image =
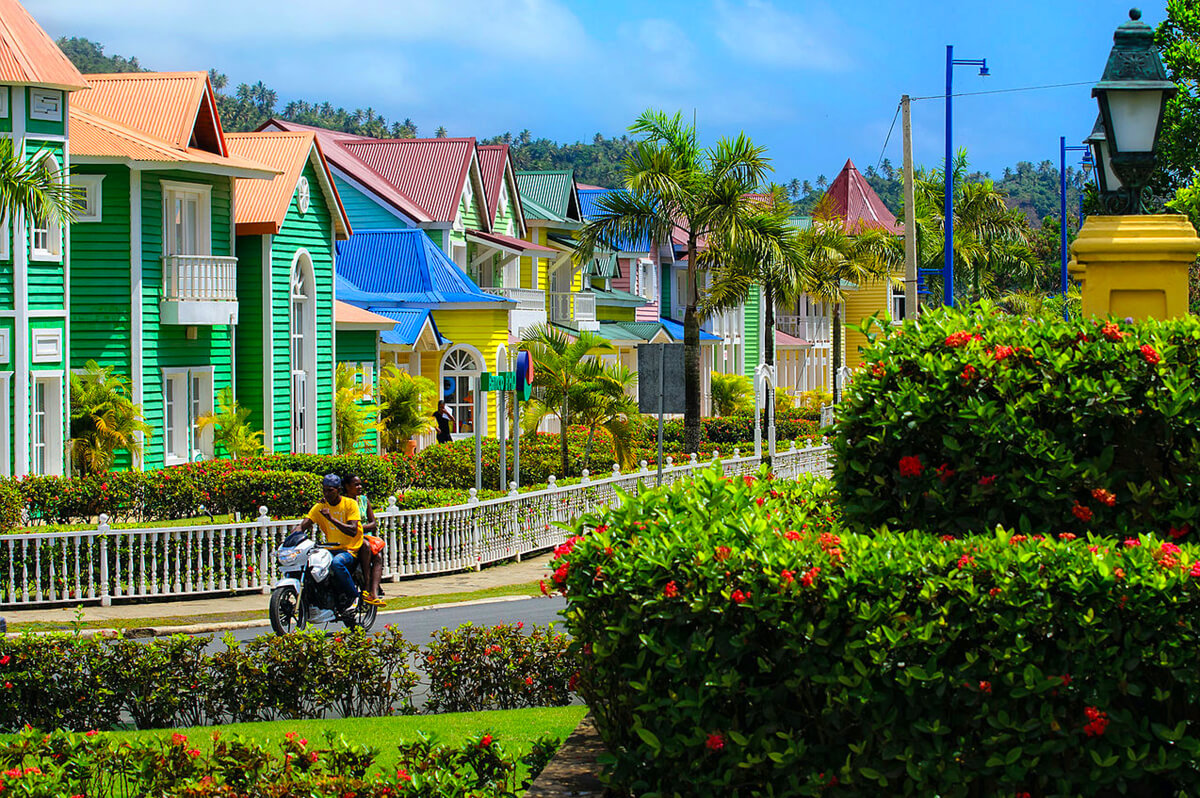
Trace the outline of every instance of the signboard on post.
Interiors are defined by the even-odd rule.
[[[684,365],[683,344],[642,344],[637,347],[637,367],[639,392],[639,412],[649,414],[659,414],[659,387],[661,384],[663,402],[661,412],[668,414],[683,414],[685,410]]]

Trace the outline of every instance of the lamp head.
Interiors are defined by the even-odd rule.
[[[985,77],[990,76],[990,72],[987,64],[986,59],[983,59],[980,68],[978,75]]]

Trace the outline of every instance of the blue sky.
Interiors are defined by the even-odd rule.
[[[770,152],[778,179],[833,177],[848,157],[862,169],[877,162],[901,93],[918,96],[943,94],[946,44],[961,58],[987,58],[993,76],[981,79],[971,67],[956,68],[956,93],[1099,80],[1116,26],[1127,19],[1128,4],[1104,0],[973,2],[718,0],[354,0],[348,3],[303,0],[25,0],[27,8],[51,35],[83,36],[104,43],[107,52],[137,56],[149,69],[174,70],[218,68],[234,83],[262,81],[288,99],[325,100],[350,108],[370,106],[390,120],[411,117],[426,135],[443,123],[452,135],[481,137],[528,128],[535,134],[568,142],[621,133],[646,106],[696,113],[703,141],[743,130]],[[1076,144],[1090,131],[1096,110],[1088,85],[1042,91],[955,98],[955,143],[968,148],[974,167],[997,172],[1019,160],[1057,160],[1059,135]],[[943,150],[943,101],[930,99],[913,105],[916,163],[939,164]],[[886,154],[898,168],[901,158],[898,121]],[[1157,25],[1165,11],[1158,5],[1143,8],[1147,23]]]

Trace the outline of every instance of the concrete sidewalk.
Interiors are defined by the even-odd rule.
[[[383,584],[384,600],[400,597],[427,596],[466,593],[493,588],[526,584],[548,577],[547,565],[553,554],[546,553],[517,562],[511,562],[487,567],[482,570],[427,577],[412,577]],[[239,595],[167,601],[142,600],[137,603],[115,603],[111,606],[83,605],[81,620],[90,623],[118,620],[186,618],[188,623],[203,622],[204,617],[249,612],[267,613],[267,597],[260,593],[244,593]],[[70,625],[77,617],[77,605],[51,608],[23,610],[0,610],[0,614],[10,624],[37,622]]]

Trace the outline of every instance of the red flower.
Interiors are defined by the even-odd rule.
[[[801,537],[800,533],[795,530],[790,530],[785,532],[784,536],[787,540],[792,541],[798,541]]]
[[[977,371],[973,365],[966,364],[958,377],[964,382],[969,382],[977,376]]]
[[[780,575],[782,580],[785,584],[790,584],[794,582],[794,573],[787,569],[782,570]]]
[[[1200,561],[1195,562],[1189,571],[1189,575],[1194,578],[1200,577]]]
[[[727,560],[731,553],[731,549],[729,547],[721,545],[723,546],[717,546],[715,550],[715,558],[719,563]]]
[[[972,556],[964,553],[957,562],[956,567],[961,570],[967,567],[973,566],[975,562]]]
[[[750,487],[754,485],[755,481],[755,477],[751,475],[744,475],[743,480],[746,487]]]
[[[740,589],[736,589],[731,593],[731,598],[734,603],[740,605],[750,598],[750,592],[744,592]]]
[[[1134,538],[1128,538],[1123,541],[1123,545],[1127,548],[1132,548],[1141,546],[1141,540]]]
[[[7,665],[10,661],[11,657],[7,654],[0,658],[0,666]]]
[[[1169,528],[1169,535],[1174,539],[1179,539],[1187,535],[1190,530],[1190,526],[1187,524],[1183,524],[1180,528],[1176,528],[1172,524]],[[4,664],[1,661],[0,664]]]
[[[1082,521],[1087,522],[1091,520],[1093,516],[1093,513],[1091,509],[1076,502],[1072,508],[1072,512],[1076,517]]]
[[[877,363],[873,365],[871,370],[873,375],[878,378],[881,378],[885,376],[886,372],[883,366]]]
[[[725,747],[725,741],[723,736],[718,732],[713,732],[708,735],[706,742],[706,746],[709,750],[719,752]]]
[[[481,739],[479,743],[480,747],[488,747],[492,743],[493,739],[492,735],[486,733]]]
[[[569,571],[569,564],[563,563],[557,567],[552,577],[555,583],[561,584],[565,582]]]
[[[936,469],[939,480],[944,484],[952,477],[956,474],[955,470],[949,467],[949,463],[944,463]]]
[[[1078,537],[1074,534],[1069,532],[1059,534],[1059,541],[1071,541],[1076,539]]]
[[[764,505],[765,501],[765,497],[764,497],[759,496],[756,500],[756,504],[760,507]]]
[[[979,478],[978,485],[985,487],[990,486],[995,483],[997,479],[997,475],[987,475]]]
[[[920,476],[923,470],[923,466],[919,457],[910,455],[903,457],[899,460],[899,472],[901,477],[909,478]]]
[[[1017,545],[1020,543],[1024,542],[1029,538],[1025,535],[1021,534],[1016,534],[1011,537],[1009,541],[1010,545]]]
[[[602,524],[594,528],[594,534],[604,534],[607,530],[609,526]]]
[[[821,569],[818,567],[813,567],[802,576],[801,582],[804,587],[811,587],[819,573]]]
[[[678,596],[678,587],[675,581],[671,580],[663,587],[663,596],[666,598],[674,598]]]
[[[956,348],[964,345],[972,339],[971,334],[965,330],[955,332],[945,338],[945,346],[952,348]]]
[[[1125,571],[1121,568],[1114,569],[1114,574],[1115,578],[1119,580],[1125,578]]]
[[[1013,355],[1016,351],[1012,347],[1005,345],[997,345],[992,354],[996,361],[1001,361]]]
[[[1069,674],[1064,674],[1061,678],[1062,682],[1064,686],[1068,686],[1071,684],[1072,678]]]
[[[1085,735],[1089,737],[1098,737],[1104,734],[1109,723],[1106,713],[1100,711],[1094,707],[1087,707],[1084,712],[1090,721],[1083,728]]]
[[[992,690],[991,682],[985,680],[979,682],[979,690],[984,693],[990,694]]]
[[[1102,327],[1101,332],[1109,341],[1121,341],[1128,333],[1121,332],[1117,324],[1109,322]]]
[[[171,739],[172,745],[178,746],[182,746],[187,740],[187,736],[180,733],[174,733]]]
[[[412,779],[411,775],[407,771],[407,770],[403,768],[397,771],[396,777],[398,781],[410,782]]]
[[[1114,506],[1116,502],[1116,496],[1108,490],[1101,488],[1096,488],[1092,490],[1091,494],[1093,498],[1109,507]]]
[[[533,681],[532,677],[527,676],[525,679],[525,684],[528,685],[532,685]]]
[[[1151,344],[1143,344],[1140,348],[1141,355],[1146,362],[1151,365],[1156,365],[1161,361],[1161,357]]]

